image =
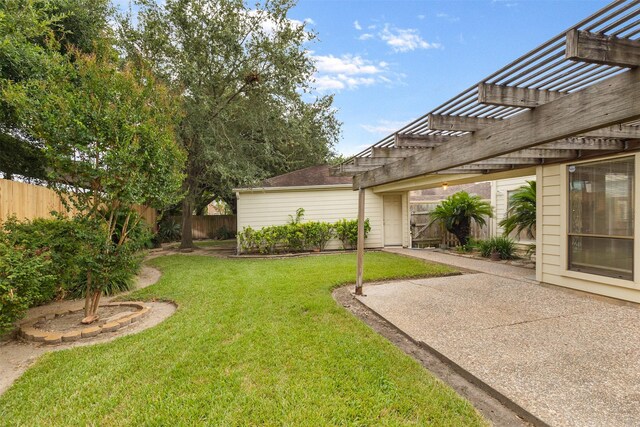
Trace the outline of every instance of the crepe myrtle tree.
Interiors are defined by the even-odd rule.
[[[42,142],[47,161],[49,184],[67,204],[68,208],[80,215],[93,231],[88,247],[95,252],[87,266],[85,313],[84,323],[95,321],[101,296],[109,287],[109,268],[118,269],[116,258],[126,253],[130,232],[135,229],[141,218],[132,211],[133,205],[143,205],[159,209],[180,200],[185,154],[175,140],[174,126],[178,113],[167,88],[160,84],[141,61],[122,63],[109,43],[104,43],[89,55],[70,47],[53,72],[45,79],[13,86],[9,97],[21,115],[21,127]]]

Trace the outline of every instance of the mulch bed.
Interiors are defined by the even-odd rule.
[[[59,315],[53,318],[42,318],[32,326],[38,329],[49,332],[58,332],[63,333],[80,328],[88,327],[80,322],[84,317],[84,310],[74,311]],[[99,312],[99,319],[91,324],[91,326],[102,326],[107,323],[117,321],[137,311],[134,307],[118,305],[120,306],[101,306]]]

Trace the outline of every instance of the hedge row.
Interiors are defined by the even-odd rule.
[[[357,243],[357,220],[351,220],[343,219],[333,223],[315,221],[301,222],[300,220],[304,211],[298,210],[297,217],[285,225],[264,227],[258,230],[246,226],[237,236],[241,253],[252,253],[271,254],[285,252],[296,252],[314,250],[322,251],[331,239],[336,238],[341,241],[345,249],[355,248]],[[369,219],[365,219],[365,238],[371,230]]]

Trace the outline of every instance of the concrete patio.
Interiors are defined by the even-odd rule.
[[[628,426],[640,424],[640,309],[536,284],[531,278],[532,270],[423,250],[394,249],[394,252],[483,272],[451,277],[400,281],[364,287],[366,296],[358,299],[418,342],[423,342],[543,422],[555,426]]]

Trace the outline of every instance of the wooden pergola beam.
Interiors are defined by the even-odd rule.
[[[394,158],[398,159],[408,157],[417,153],[424,152],[430,148],[388,148],[372,147],[372,158]]]
[[[570,158],[575,156],[577,149],[555,149],[535,148],[531,148],[518,151],[502,156],[504,158],[528,158],[551,159],[557,159]]]
[[[625,142],[621,140],[609,139],[585,138],[568,138],[558,141],[556,141],[542,145],[536,148],[563,150],[565,149],[572,150],[591,150],[614,151],[619,151],[625,149]]]
[[[500,121],[499,119],[485,118],[476,117],[456,116],[433,114],[428,114],[428,130],[453,131],[474,132],[492,125]]]
[[[454,137],[443,135],[427,135],[405,134],[396,133],[394,137],[394,145],[397,147],[411,147],[432,148],[447,142]]]
[[[400,160],[400,158],[378,157],[355,157],[354,160],[354,165],[362,167],[376,167]]]
[[[636,67],[640,66],[640,40],[632,40],[577,30],[574,29],[567,32],[566,37],[566,43],[565,58],[576,61],[623,67]]]
[[[504,120],[499,121],[491,126],[460,137],[456,144],[446,144],[401,160],[390,165],[383,166],[353,177],[354,188],[365,188],[453,168],[475,162],[581,134],[605,127],[640,119],[640,69],[633,69],[557,99],[551,102]]]
[[[534,108],[552,101],[566,94],[561,92],[500,85],[482,83],[478,85],[478,102],[489,105],[516,107]]]
[[[640,139],[640,127],[634,126],[617,125],[615,126],[607,127],[582,134],[580,136],[592,138],[603,138],[626,139]]]

